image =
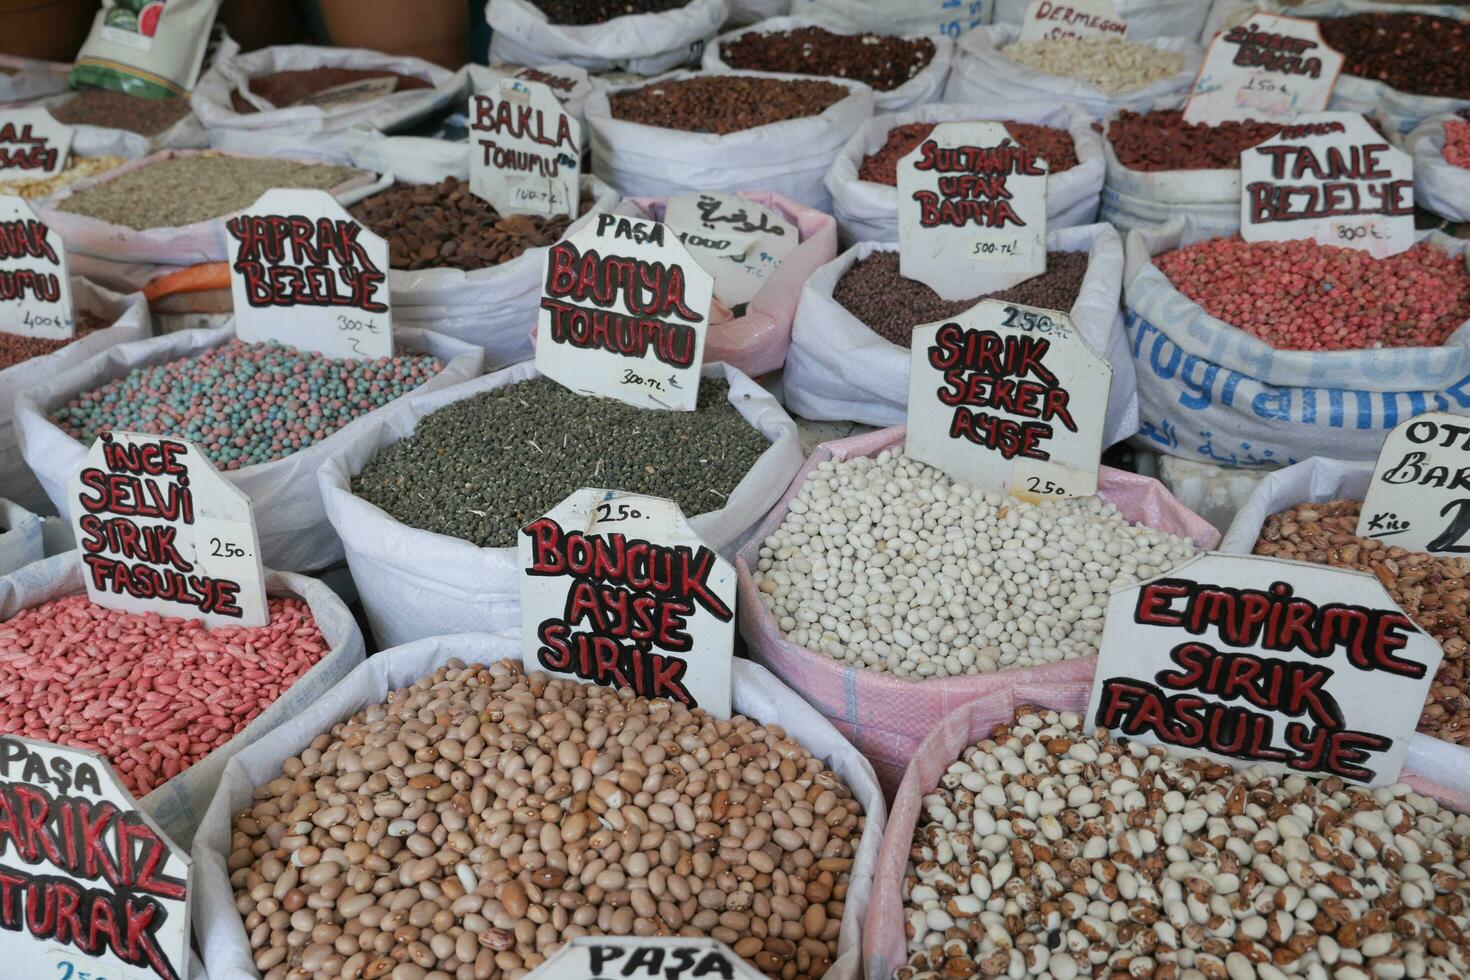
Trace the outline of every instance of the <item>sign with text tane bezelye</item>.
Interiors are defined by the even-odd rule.
[[[267,190],[251,207],[225,221],[236,334],[243,340],[256,343],[274,341],[334,358],[379,360],[393,355],[392,323],[388,284],[389,256],[387,243],[351,217],[329,193],[320,190],[278,189]]]
[[[8,735],[0,736],[0,851],[6,856],[0,872],[0,970],[4,977],[114,980],[185,980],[189,974],[189,857],[153,825],[99,753]]]
[[[714,298],[729,309],[751,301],[769,277],[796,248],[800,240],[798,229],[774,210],[735,195],[716,192],[702,192],[668,199],[663,219],[689,251],[714,278]]]
[[[633,692],[641,697],[664,697],[723,719],[730,716],[736,577],[733,567],[699,539],[673,500],[587,488],[570,495],[547,514],[521,529],[520,542],[523,664],[528,669]]]
[[[526,976],[526,980],[763,980],[763,975],[723,943],[711,938],[667,937],[600,936],[575,938]]]
[[[72,128],[59,122],[43,108],[0,110],[0,179],[11,180],[49,176],[59,173],[66,165],[74,133]]]
[[[580,197],[581,124],[564,108],[549,85],[509,76],[482,92],[470,94],[467,114],[472,144],[470,156],[470,190],[503,214],[527,214],[540,216],[575,215]]]
[[[1272,139],[1244,151],[1241,157],[1241,236],[1250,242],[1310,239],[1322,244],[1359,249],[1381,259],[1405,251],[1415,243],[1413,158],[1378,133],[1360,113],[1326,112],[1300,116]]]
[[[1030,0],[1021,19],[1019,41],[1026,42],[1063,38],[1112,37],[1123,38],[1127,32],[1127,23],[1117,12],[1110,0]]]
[[[577,393],[614,398],[641,408],[695,410],[713,290],[713,279],[666,225],[653,220],[594,212],[578,231],[549,248],[537,323],[536,364],[538,371]]]
[[[1470,554],[1470,418],[1442,412],[1422,414],[1392,429],[1383,444],[1362,506],[1356,533],[1410,551],[1445,555]]]
[[[255,627],[268,625],[268,612],[258,536],[248,496],[223,478],[193,444],[181,439],[120,431],[99,435],[68,484],[68,500],[89,600],[108,608],[202,620],[208,629],[224,626]]]
[[[1227,121],[1254,120],[1286,123],[1305,113],[1317,113],[1326,109],[1345,58],[1323,41],[1317,21],[1257,12],[1243,23],[1218,33],[1210,44],[1184,109],[1185,122],[1214,126]]]
[[[1109,729],[1114,735],[1215,757],[1239,766],[1262,765],[1274,771],[1338,777],[1375,786],[1395,783],[1443,651],[1407,617],[1373,575],[1318,565],[1249,556],[1205,554],[1158,578],[1113,591],[1108,605],[1098,665],[1087,714],[1089,730]]]
[[[75,316],[65,248],[61,238],[39,219],[27,201],[15,196],[0,196],[0,332],[56,340],[70,340],[75,333]]]
[[[1089,348],[1066,314],[987,299],[954,319],[916,327],[912,338],[906,444],[907,454],[938,467],[958,481],[988,487],[1028,501],[1095,494],[1112,368]]]

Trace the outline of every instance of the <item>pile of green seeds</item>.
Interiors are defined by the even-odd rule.
[[[418,421],[414,434],[377,454],[353,481],[353,492],[409,526],[463,539],[481,547],[513,547],[521,527],[541,516],[579,488],[601,487],[677,500],[687,518],[718,509],[770,444],[730,403],[728,382],[706,378],[701,382],[696,412],[642,410],[610,399],[581,396],[548,379],[538,378],[501,387],[454,403]]]

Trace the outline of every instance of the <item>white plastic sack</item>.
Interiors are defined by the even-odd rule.
[[[788,408],[799,417],[816,420],[845,420],[880,426],[902,425],[907,419],[910,351],[877,334],[832,298],[837,282],[853,265],[877,251],[897,251],[897,244],[858,243],[808,279],[797,313],[783,376],[783,397]],[[1095,224],[1052,231],[1047,236],[1048,250],[1089,251],[1089,262],[1080,293],[1069,314],[1089,347],[1114,367],[1104,434],[1104,446],[1130,437],[1138,428],[1138,407],[1132,366],[1118,305],[1123,273],[1123,247],[1117,233],[1107,225]]]
[[[1425,120],[1406,137],[1406,148],[1414,155],[1414,190],[1416,203],[1421,207],[1453,222],[1470,221],[1470,170],[1448,162],[1444,156],[1445,125],[1452,121],[1470,126],[1470,121],[1458,114],[1449,114]]]
[[[266,570],[266,585],[269,595],[292,596],[305,600],[328,647],[327,653],[272,704],[229,741],[139,800],[139,805],[178,846],[188,848],[230,758],[286,721],[301,714],[310,704],[325,694],[363,661],[365,650],[362,635],[351,613],[336,593],[318,580],[300,575]],[[0,580],[0,623],[40,603],[84,592],[83,566],[78,552],[72,551],[33,564]]]
[[[1210,10],[1207,0],[1111,0],[1113,8],[1128,24],[1127,37],[1132,40],[1143,40],[1156,37],[1180,37],[1194,39],[1200,36]],[[994,23],[1019,25],[1030,0],[996,0]]]
[[[14,423],[15,401],[21,391],[40,385],[111,347],[148,338],[152,332],[147,303],[140,294],[124,296],[105,289],[74,275],[72,281],[74,305],[78,312],[97,316],[111,324],[49,354],[27,360],[0,371],[0,497],[6,497],[38,513],[49,513],[52,508],[41,485],[24,461]]]
[[[1175,288],[1151,260],[1154,255],[1219,235],[1200,228],[1191,218],[1175,219],[1163,226],[1128,234],[1124,283],[1125,321],[1138,384],[1141,436],[1149,448],[1182,458],[1246,467],[1281,466],[1320,454],[1354,460],[1374,459],[1387,432],[1409,417],[1433,410],[1470,414],[1470,331],[1462,325],[1443,346],[1320,352],[1283,351],[1214,317]],[[1470,244],[1435,232],[1420,232],[1420,238],[1464,259]]]
[[[1101,220],[1111,223],[1124,235],[1133,229],[1163,224],[1177,216],[1189,214],[1200,229],[1213,235],[1230,235],[1238,228],[1240,209],[1240,169],[1191,169],[1156,171],[1135,171],[1119,161],[1112,142],[1104,135],[1116,114],[1101,122],[1106,175],[1101,200]]]
[[[409,527],[351,491],[351,481],[381,449],[411,435],[419,420],[446,405],[516,382],[540,376],[529,361],[452,388],[404,400],[363,427],[321,467],[318,478],[327,515],[343,545],[373,636],[385,647],[440,634],[466,631],[520,635],[520,573],[516,548],[482,548],[459,538]],[[689,517],[692,529],[713,549],[729,557],[785,490],[803,460],[796,425],[770,394],[729,365],[719,364],[705,367],[704,377],[723,377],[730,383],[732,404],[773,443],[731,493],[723,509]]]
[[[1137,41],[1159,50],[1183,54],[1182,69],[1166,79],[1112,94],[1076,77],[1048,74],[1009,59],[1003,49],[1019,39],[1018,25],[999,24],[974,30],[960,39],[943,101],[999,108],[1018,101],[1078,102],[1097,120],[1123,108],[1140,111],[1181,106],[1192,86],[1202,59],[1202,51],[1192,38],[1160,37]]]
[[[727,19],[727,24],[736,25],[744,25],[751,24],[774,17],[784,16],[790,13],[794,0],[728,0],[729,13]]]
[[[0,576],[5,576],[45,557],[44,542],[44,525],[41,518],[15,502],[0,497]]]
[[[889,91],[873,91],[874,111],[888,113],[901,111],[939,101],[945,88],[953,55],[954,42],[942,35],[927,38],[936,46],[930,63],[903,84]],[[728,72],[733,70],[721,57],[721,47],[747,33],[785,32],[805,27],[822,26],[835,33],[846,34],[867,33],[855,30],[836,30],[808,17],[775,17],[751,26],[720,35],[705,48],[701,65],[703,71]],[[899,36],[910,38],[927,37],[925,32],[911,32]]]
[[[673,197],[687,192],[759,190],[772,191],[822,211],[831,211],[831,200],[822,180],[840,148],[872,113],[873,92],[864,84],[833,78],[828,81],[847,88],[851,93],[817,115],[760,126],[724,135],[667,129],[612,118],[608,92],[651,84],[647,82],[618,86],[593,94],[587,108],[594,173],[626,197]],[[732,72],[771,78],[805,78],[791,74]],[[658,81],[669,81],[695,76],[683,71]]]
[[[918,33],[947,36],[954,39],[992,20],[994,0],[791,0],[789,14],[809,17],[828,27],[894,33]]]
[[[200,354],[230,341],[235,336],[233,321],[217,328],[184,331],[110,349],[19,394],[16,405],[16,428],[23,454],[59,513],[67,514],[66,485],[88,449],[49,420],[49,414],[72,397],[128,375],[134,370]],[[264,566],[306,572],[325,567],[343,558],[342,547],[324,514],[315,474],[330,455],[346,445],[380,415],[393,409],[391,404],[358,418],[323,440],[279,460],[220,473],[252,499]],[[444,363],[443,369],[420,388],[420,392],[443,389],[478,375],[484,354],[477,348],[421,329],[395,329],[395,342],[407,350],[432,354]]]
[[[845,246],[860,241],[890,242],[898,240],[898,188],[857,177],[864,158],[882,148],[891,129],[914,122],[966,122],[986,120],[1013,121],[1064,128],[1070,132],[1079,164],[1067,171],[1047,177],[1047,227],[1051,229],[1095,223],[1104,180],[1103,137],[1093,129],[1093,120],[1081,107],[1039,102],[1005,104],[994,109],[945,103],[920,106],[901,113],[875,116],[860,126],[836,156],[824,179]]]
[[[5,68],[7,72],[0,72],[0,107],[20,107],[40,98],[68,91],[71,66],[67,64],[0,53],[0,68]]]
[[[620,70],[642,75],[654,75],[696,62],[705,43],[716,34],[728,16],[727,0],[691,0],[685,6],[665,11],[621,16],[601,24],[563,25],[551,24],[544,13],[527,0],[488,0],[485,16],[492,30],[490,61],[538,67],[561,61],[599,72]]]

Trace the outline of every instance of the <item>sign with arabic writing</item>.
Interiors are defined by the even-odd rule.
[[[748,303],[799,243],[798,229],[772,209],[735,195],[713,192],[674,197],[668,201],[664,220],[703,267],[714,276],[714,298],[728,309]]]

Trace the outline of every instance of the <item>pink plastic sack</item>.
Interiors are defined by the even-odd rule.
[[[899,426],[817,446],[784,495],[737,556],[740,628],[753,656],[816,707],[871,761],[886,794],[894,793],[917,746],[931,731],[933,722],[972,700],[997,692],[1006,693],[1017,684],[1060,683],[1092,678],[1095,656],[979,675],[913,681],[874,670],[861,669],[786,641],[760,597],[752,572],[765,539],[784,521],[788,506],[814,468],[822,462],[877,455],[882,450],[902,444],[906,429]],[[1113,504],[1131,522],[1190,538],[1200,548],[1211,549],[1219,542],[1219,532],[1180,503],[1155,479],[1104,467],[1099,472],[1099,496]]]

